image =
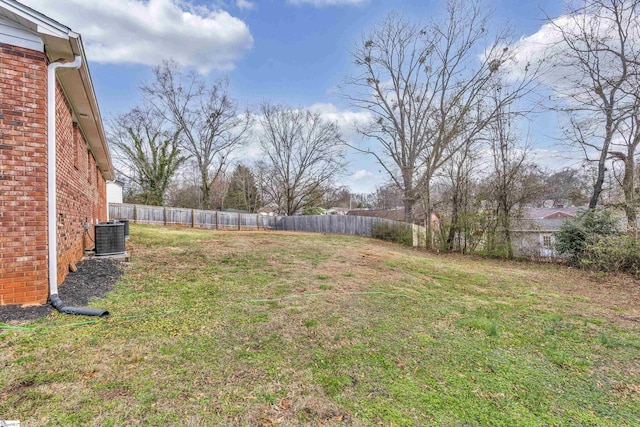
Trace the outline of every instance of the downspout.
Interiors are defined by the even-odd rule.
[[[57,199],[56,136],[56,69],[61,68],[78,69],[82,64],[82,56],[76,56],[74,61],[70,63],[54,62],[48,65],[47,72],[47,139],[48,195],[48,247],[49,299],[54,308],[63,313],[103,317],[109,315],[108,311],[77,307],[65,306],[58,296],[57,269]]]

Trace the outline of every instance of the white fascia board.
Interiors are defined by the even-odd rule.
[[[51,29],[51,27],[43,25],[37,25],[37,30],[36,30],[39,34],[51,36],[60,38],[65,39],[69,39],[70,35],[68,32],[64,33],[57,31]]]

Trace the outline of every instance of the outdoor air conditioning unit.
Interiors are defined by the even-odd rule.
[[[129,230],[130,228],[129,223],[129,219],[121,218],[116,218],[115,217],[114,222],[119,222],[124,223],[124,229],[125,239],[128,239],[129,237]]]
[[[95,252],[96,256],[119,255],[125,253],[125,224],[121,222],[108,222],[108,223],[95,224]]]

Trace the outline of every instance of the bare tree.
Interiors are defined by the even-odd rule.
[[[228,81],[222,79],[208,86],[196,72],[183,72],[176,62],[166,62],[154,69],[154,81],[142,86],[142,90],[151,103],[156,106],[157,111],[177,126],[182,129],[182,146],[194,158],[199,172],[200,200],[200,207],[207,209],[212,208],[212,189],[220,174],[225,168],[233,151],[244,144],[251,126],[251,117],[248,112],[240,113],[237,104],[229,95]]]
[[[266,103],[261,106],[261,116],[260,121],[263,132],[260,138],[260,142],[265,158],[260,176],[263,190],[268,194],[271,201],[277,203],[281,211],[289,216],[297,212],[314,208],[322,199],[320,192],[341,172],[344,166],[344,155],[341,150],[342,139],[336,124],[323,120],[319,114],[283,106],[276,106]]]
[[[624,196],[624,207],[627,220],[627,231],[630,236],[634,238],[638,238],[638,227],[637,223],[638,211],[638,207],[636,177],[636,163],[635,159],[640,143],[640,102],[637,103],[631,115],[618,126],[620,137],[619,141],[616,145],[622,145],[622,151],[618,151],[610,150],[610,154],[614,161],[614,166],[613,171],[615,175],[617,171],[616,164],[619,161],[622,165],[622,178],[615,176],[622,188]]]
[[[374,195],[374,207],[377,209],[394,209],[403,205],[403,194],[394,182],[389,182],[377,187],[376,187]]]
[[[590,193],[590,179],[589,172],[583,169],[567,167],[555,172],[551,171],[545,171],[545,187],[540,198],[536,203],[540,207],[544,206],[550,200],[553,206],[564,205],[582,206],[589,202],[589,197],[586,195]]]
[[[273,175],[271,164],[263,160],[258,160],[253,164],[253,169],[257,184],[259,193],[259,197],[263,206],[277,208],[276,213],[280,214],[284,213],[280,210],[280,206],[283,206],[284,193],[282,188],[279,183],[272,179]]]
[[[242,210],[250,212],[256,212],[260,206],[261,201],[256,184],[254,175],[250,168],[239,163],[236,167],[229,181],[229,187],[224,200],[225,208],[230,208]]]
[[[583,150],[586,161],[597,163],[597,173],[589,203],[591,210],[597,206],[603,189],[610,149],[614,138],[621,124],[629,114],[629,107],[636,103],[635,95],[629,92],[631,76],[637,75],[640,64],[640,22],[638,18],[638,0],[583,0],[572,3],[569,13],[563,17],[550,22],[562,36],[561,46],[556,50],[556,63],[566,69],[565,76],[555,84],[562,92],[563,105],[560,109],[569,115],[569,133]]]
[[[137,107],[125,114],[118,115],[111,123],[109,135],[110,141],[116,149],[116,157],[119,163],[119,171],[129,182],[133,182],[140,190],[132,196],[140,203],[155,205],[163,205],[166,192],[177,170],[186,158],[180,154],[178,139],[182,129],[171,126],[166,126],[166,121],[156,114],[148,107]]]
[[[195,209],[201,209],[203,202],[198,167],[195,161],[192,159],[186,161],[177,172],[176,177],[169,187],[166,198],[166,205],[170,206]],[[212,209],[219,209],[224,207],[224,201],[226,197],[229,186],[226,171],[221,171],[218,176],[211,186],[210,196],[208,202]]]
[[[446,215],[440,215],[441,232],[446,233],[442,238],[444,250],[454,250],[464,253],[475,247],[474,237],[477,237],[478,223],[477,219],[478,213],[478,205],[472,200],[473,196],[472,192],[475,185],[474,178],[476,169],[479,163],[480,139],[475,135],[462,135],[463,140],[460,147],[443,167],[441,176],[442,186],[441,196],[444,200],[444,204],[448,209],[448,215],[449,221],[444,221]],[[448,228],[443,227],[448,223]]]
[[[526,204],[538,198],[542,188],[542,178],[536,165],[528,161],[529,148],[527,143],[522,145],[514,124],[517,115],[507,109],[499,108],[498,113],[488,128],[488,142],[491,154],[492,172],[488,180],[489,186],[489,200],[492,204],[493,216],[493,228],[489,232],[487,240],[488,252],[494,252],[500,247],[506,250],[505,256],[512,259],[514,254],[512,240],[513,236],[512,221],[521,217],[522,210]],[[497,90],[492,98],[496,105],[500,104],[499,99],[501,95]]]
[[[347,208],[351,207],[353,197],[351,191],[349,187],[344,185],[339,186],[337,185],[329,185],[325,190],[323,200],[323,205],[328,208],[336,207]]]
[[[460,141],[459,135],[464,132],[479,133],[496,113],[480,106],[495,76],[512,57],[505,30],[490,36],[490,24],[486,9],[480,1],[448,0],[445,19],[426,26],[414,23],[393,13],[363,37],[352,52],[359,73],[346,81],[343,91],[352,104],[371,113],[374,118],[370,124],[359,129],[363,136],[375,142],[375,149],[354,148],[374,156],[398,188],[403,192],[406,221],[413,222],[413,208],[420,197],[426,193],[427,211],[430,211],[429,188],[431,180],[436,172],[458,150],[453,145]],[[527,66],[514,81],[512,93],[500,100],[507,104],[522,94],[530,86],[533,69]]]

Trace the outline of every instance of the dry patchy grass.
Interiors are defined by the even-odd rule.
[[[130,251],[134,261],[113,292],[96,304],[111,311],[113,318],[78,327],[66,326],[77,320],[57,314],[27,326],[35,329],[0,333],[0,414],[7,419],[21,419],[25,425],[235,425],[258,426],[291,425],[640,425],[639,284],[627,278],[594,276],[560,266],[513,263],[418,252],[393,244],[345,236],[263,232],[214,232],[133,226]]]

